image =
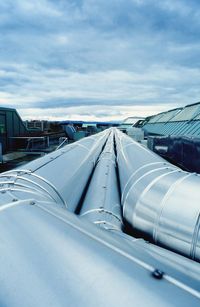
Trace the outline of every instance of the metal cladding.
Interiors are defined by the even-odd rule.
[[[194,173],[185,172],[174,166],[132,140],[120,132],[116,130],[117,156],[122,194],[123,216],[133,227],[143,233],[155,243],[168,248],[182,254],[195,260],[200,261],[200,209],[199,203],[200,195],[200,176]]]
[[[0,288],[1,306],[14,307],[74,306],[101,307],[120,306],[118,307],[147,306],[151,307],[160,306],[164,307],[175,306],[199,306],[200,292],[199,293],[200,268],[197,263],[158,247],[153,247],[141,240],[135,240],[127,236],[120,236],[118,231],[116,232],[101,229],[70,212],[64,208],[57,207],[52,203],[36,202],[33,206],[31,201],[20,201],[2,206],[0,212],[0,237],[1,241],[0,254],[1,265],[0,270]]]
[[[145,119],[143,126],[144,131],[149,135],[167,135],[165,136],[171,135],[180,136],[199,137],[200,133],[200,102],[188,105],[183,108],[179,108],[160,113]]]
[[[56,203],[60,206],[66,206],[70,211],[75,211],[88,180],[92,172],[97,159],[102,150],[108,136],[109,132],[108,130],[97,135],[85,138],[75,143],[66,146],[54,152],[27,164],[23,170],[17,169],[4,173],[0,175],[0,191],[2,194],[0,200],[0,204],[13,201],[20,199],[34,198],[38,200],[48,201],[52,201]]]
[[[171,249],[199,261],[199,229],[198,188],[200,180],[199,176],[184,172],[155,155],[116,130],[109,129],[103,133],[84,139],[28,164],[24,170],[17,169],[0,175],[0,277],[0,305],[9,307],[80,306],[94,307],[131,306],[199,306],[200,298],[200,264],[167,249]],[[124,218],[144,234],[148,234],[155,242],[168,248],[163,248],[128,235],[123,232],[116,164],[118,168],[122,193],[122,199]],[[191,190],[188,196],[188,186]],[[115,152],[117,152],[117,164]]]
[[[105,147],[98,160],[85,198],[80,212],[80,215],[97,224],[108,229],[112,229],[112,228],[121,230],[122,226],[122,222],[121,207],[119,193],[116,170],[116,159],[114,149],[114,135],[112,131],[106,143]]]

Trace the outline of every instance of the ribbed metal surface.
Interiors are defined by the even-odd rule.
[[[121,187],[122,191],[122,201],[124,218],[135,228],[142,232],[157,244],[167,247],[200,262],[200,236],[199,232],[200,226],[200,208],[199,204],[200,194],[200,176],[196,174],[184,172],[143,147],[128,137],[118,131],[116,133],[118,160]]]
[[[181,109],[170,110],[166,112],[161,113],[151,117],[143,127],[144,131],[148,134],[167,135],[196,136],[200,136],[200,103],[195,103],[197,104],[189,105]]]
[[[18,199],[34,198],[38,200],[50,200],[54,201],[62,206],[66,206],[70,211],[75,211],[85,187],[108,136],[109,132],[108,130],[97,135],[85,138],[45,156],[29,163],[25,166],[23,170],[17,169],[0,175],[0,191],[3,195],[0,199],[1,204],[10,201]]]
[[[144,129],[148,134],[152,134],[172,136],[179,136],[198,137],[200,134],[200,121],[198,120],[191,120],[193,121],[173,122],[163,123],[147,124]]]
[[[14,170],[0,175],[0,262],[0,288],[1,306],[15,307],[40,306],[120,306],[199,306],[200,298],[200,267],[198,263],[178,254],[179,253],[200,261],[199,231],[200,221],[199,215],[200,177],[183,171],[167,162],[115,129],[109,129],[103,133],[82,140],[26,165],[25,170]],[[116,165],[118,168],[122,193],[123,217],[136,229],[156,243],[168,248],[163,248],[128,235],[123,232]],[[81,207],[79,215],[72,213],[77,207]],[[113,136],[116,142],[115,147]]]
[[[116,159],[114,149],[114,136],[112,131],[108,139],[105,147],[99,158],[91,181],[84,201],[81,210],[80,215],[85,218],[86,218],[98,225],[104,227],[108,229],[122,229],[122,223],[121,208],[119,194],[116,171]]]

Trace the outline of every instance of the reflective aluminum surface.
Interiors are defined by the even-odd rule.
[[[88,137],[64,147],[25,165],[22,170],[18,169],[4,173],[0,175],[0,192],[2,196],[0,199],[1,204],[9,201],[21,199],[32,198],[39,200],[53,201],[62,206],[66,206],[70,211],[75,211],[86,185],[104,145],[109,134],[109,131],[104,131],[94,136]]]
[[[195,260],[200,261],[200,206],[199,202],[200,196],[200,176],[196,174],[186,172],[167,162],[157,155],[145,148],[117,130],[115,130],[116,141],[117,145],[117,158],[119,170],[122,195],[123,215],[126,220],[136,229],[142,232],[155,243],[180,253]]]
[[[114,228],[121,230],[122,226],[122,215],[117,178],[116,169],[116,159],[114,149],[114,136],[112,131],[108,138],[104,149],[99,158],[89,185],[80,213],[81,216],[88,219],[94,223],[105,228],[110,229]]]
[[[90,223],[85,219],[81,219],[61,207],[56,207],[51,203],[37,202],[33,205],[31,200],[12,203],[2,206],[0,210],[0,259],[1,263],[0,272],[0,288],[1,306],[13,307],[58,306],[107,306],[132,306],[199,306],[200,298],[199,285],[200,268],[198,264],[190,260],[155,246],[153,248],[143,241],[132,238],[125,235],[121,236],[118,232],[104,230]]]

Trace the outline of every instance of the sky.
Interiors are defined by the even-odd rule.
[[[8,0],[0,2],[0,106],[16,108],[23,119],[38,119],[61,120],[69,119],[96,120],[121,120],[129,116],[148,116],[162,111],[200,101],[200,0],[65,0]]]

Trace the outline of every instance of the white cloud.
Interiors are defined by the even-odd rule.
[[[68,1],[29,0],[9,0],[0,3],[0,101],[2,105],[15,107],[28,116],[32,114],[39,116],[44,113],[36,111],[46,109],[53,112],[51,116],[64,116],[54,109],[63,109],[79,117],[81,109],[83,116],[88,116],[87,109],[97,105],[102,105],[102,113],[97,111],[91,116],[102,117],[105,107],[108,117],[121,116],[117,108],[124,108],[123,115],[129,111],[125,108],[141,106],[140,112],[148,113],[148,107],[156,108],[160,107],[182,105],[198,101],[200,94],[199,85],[200,79],[199,40],[199,22],[197,17],[200,11],[200,5],[193,0],[189,5],[186,1],[170,0],[129,1],[117,0],[110,1],[102,0]],[[73,106],[75,111],[70,111]],[[195,15],[193,20],[191,14]]]
[[[127,117],[134,116],[140,116],[142,117],[147,116],[164,111],[166,111],[169,107],[169,105],[153,106],[115,106],[114,108],[111,106],[94,105],[92,106],[66,107],[64,108],[52,108],[42,109],[38,108],[30,109],[32,108],[26,109],[19,109],[19,114],[22,116],[23,120],[39,119],[48,120],[73,120],[94,121],[116,121],[123,120]]]
[[[62,14],[62,12],[54,5],[50,1],[46,0],[28,0],[30,1],[24,0],[15,0],[15,4],[12,6],[14,7],[24,14],[27,15],[34,16],[32,15],[47,16],[51,16],[60,17]],[[13,1],[9,1],[7,2],[13,3]]]
[[[191,98],[191,94],[194,93],[194,100],[198,98],[200,90],[194,91],[194,88],[200,80],[200,69],[175,67],[172,69],[160,66],[154,66],[149,69],[144,70],[143,74],[129,71],[116,71],[88,72],[84,73],[72,72],[62,69],[47,69],[29,66],[21,66],[14,65],[13,71],[1,70],[0,75],[3,78],[10,78],[11,82],[3,86],[4,91],[0,93],[0,99],[4,98],[14,105],[19,105],[19,103],[29,104],[33,106],[39,102],[48,104],[51,100],[56,100],[59,106],[59,101],[64,102],[65,99],[67,104],[70,100],[81,100],[93,104],[98,100],[101,104],[121,104],[128,105],[132,103],[134,104],[138,102],[148,105],[148,100],[152,103],[174,103],[174,97],[179,96],[177,103]],[[187,85],[187,87],[180,92],[179,89]],[[15,84],[15,80],[19,81]]]

